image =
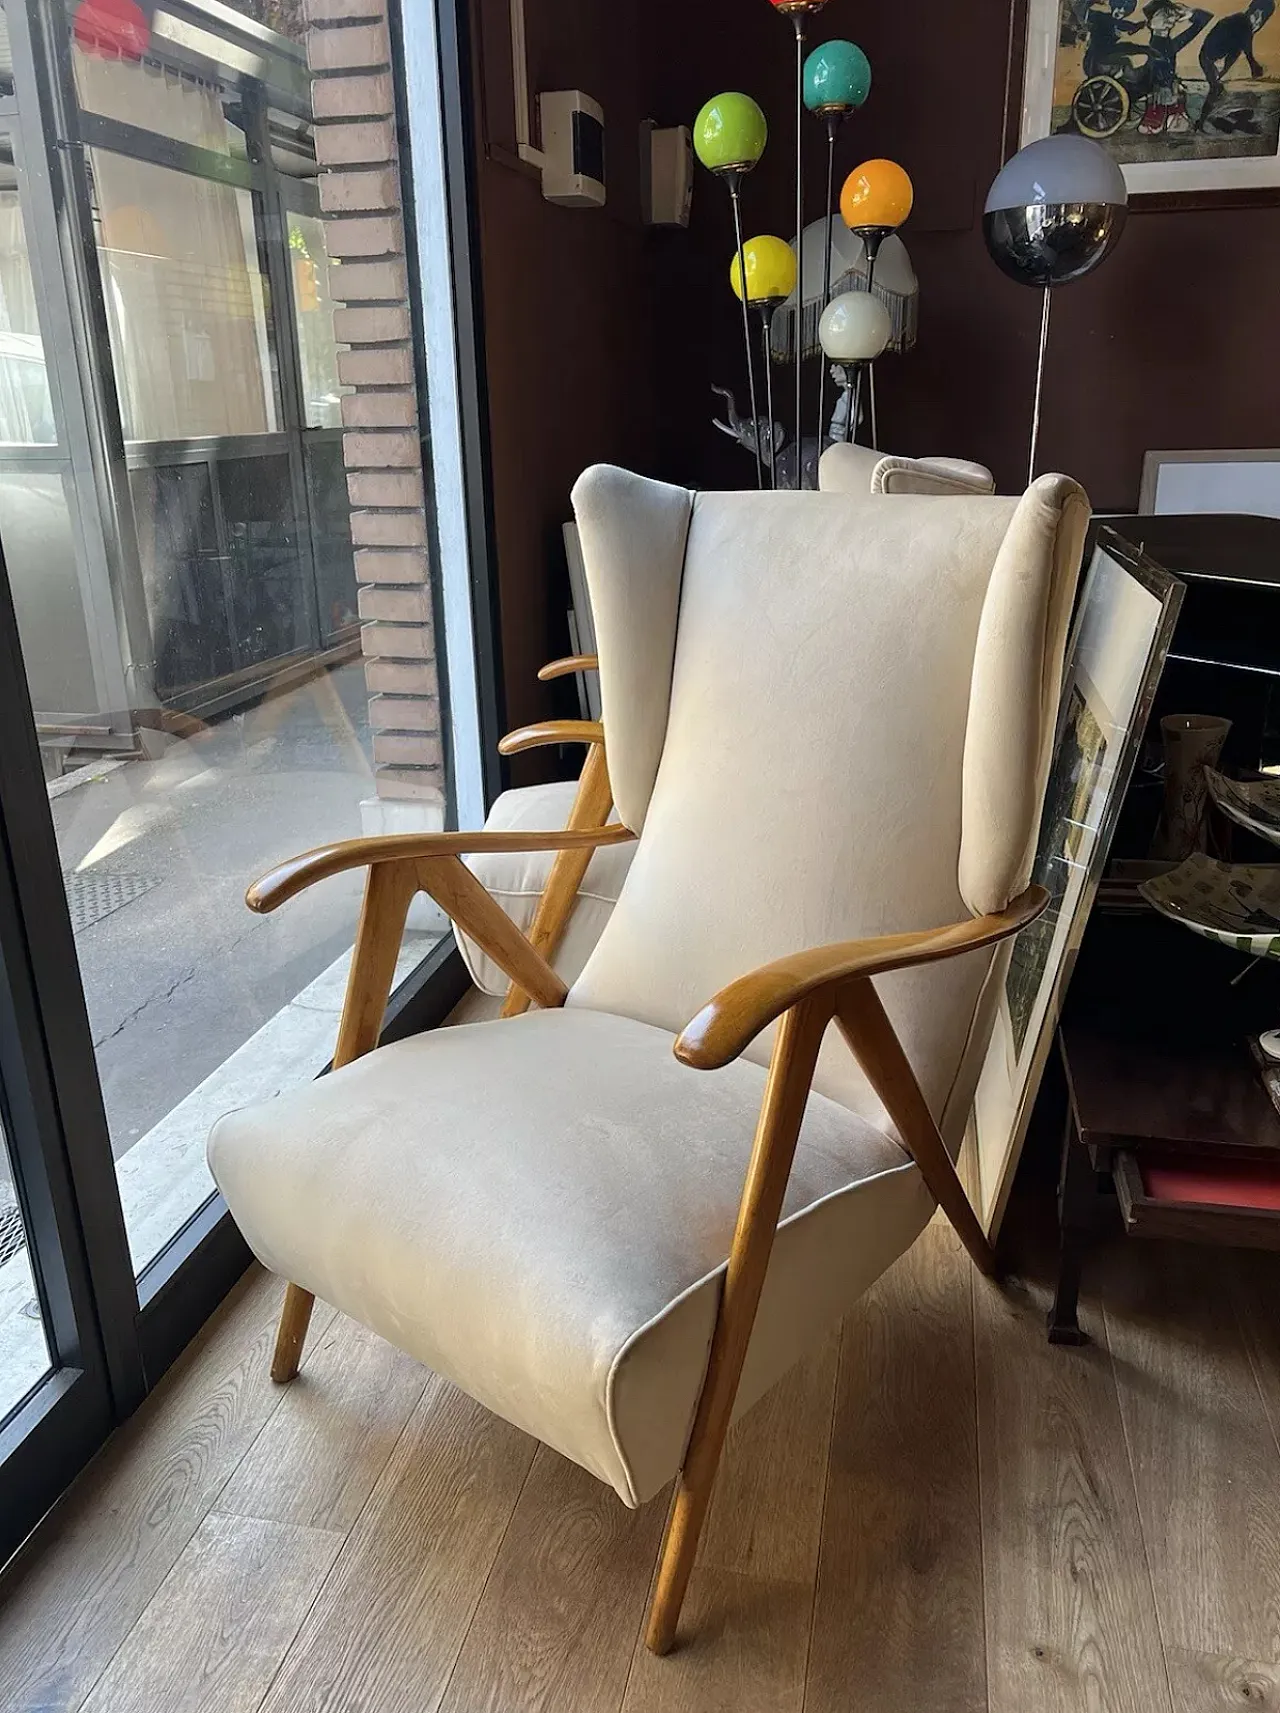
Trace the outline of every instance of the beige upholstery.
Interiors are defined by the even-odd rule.
[[[994,477],[984,466],[962,460],[936,457],[920,458],[892,457],[856,443],[837,443],[826,450],[819,462],[819,487],[822,491],[855,494],[954,496],[968,494],[994,494]]]
[[[763,1082],[764,1039],[722,1072],[693,1071],[672,1058],[672,1036],[718,987],[776,955],[833,940],[964,919],[967,901],[1005,901],[1025,883],[1056,703],[1065,625],[1087,517],[1082,494],[1065,478],[1042,477],[1024,499],[903,497],[893,505],[835,494],[687,494],[607,468],[583,477],[574,494],[598,632],[603,702],[621,817],[643,833],[619,900],[563,1011],[443,1031],[379,1051],[322,1081],[220,1121],[210,1141],[210,1165],[253,1249],[272,1269],[325,1297],[612,1484],[629,1504],[648,1498],[677,1470],[696,1404]],[[828,1038],[818,1069],[737,1405],[741,1409],[819,1341],[926,1222],[932,1203],[842,1042]],[[929,1100],[954,1146],[984,1045],[989,954],[971,955],[879,983]]]
[[[632,1021],[575,1008],[436,1032],[387,1048],[275,1104],[268,1140],[262,1109],[222,1119],[210,1143],[213,1168],[252,1248],[268,1265],[378,1330],[435,1370],[454,1376],[483,1404],[588,1468],[634,1505],[657,1493],[679,1464],[700,1382],[763,1084],[763,1072],[743,1062],[716,1073],[693,1073],[674,1060],[669,1034]],[[932,1210],[915,1169],[897,1147],[829,1101],[813,1098],[807,1114],[753,1357],[739,1402],[745,1409],[794,1359],[798,1324],[809,1318],[828,1326],[914,1238]],[[306,1242],[288,1205],[313,1222]],[[353,1181],[353,1166],[364,1159],[370,1175]]]
[[[822,491],[887,495],[919,494],[933,496],[994,493],[994,477],[983,466],[958,459],[890,457],[856,443],[832,445],[820,461],[819,484]],[[631,863],[635,847],[621,847],[595,856],[552,962],[561,977],[571,985],[580,974],[611,913]],[[552,852],[474,856],[468,864],[523,932],[528,932],[554,860]],[[564,826],[573,802],[575,786],[561,782],[505,792],[496,799],[485,825],[489,830],[550,830]],[[455,937],[475,984],[496,998],[506,995],[510,984],[504,973],[463,933],[455,928]],[[687,511],[682,490],[657,522],[679,540]],[[673,590],[669,584],[662,597],[669,605]],[[626,694],[626,684],[618,682],[617,696]]]
[[[800,947],[948,922],[1007,901],[1026,883],[1056,710],[1065,627],[1088,511],[1081,491],[1063,477],[1041,477],[1024,498],[901,499],[890,505],[826,494],[700,494],[693,513],[662,767],[650,799],[631,808],[646,825],[621,898],[569,1001],[678,1030],[720,986],[752,967]],[[981,957],[886,978],[884,1000],[948,1141],[957,1146],[966,1117],[969,1062],[963,1049],[986,968]],[[638,592],[623,634],[597,613],[603,698],[609,708],[613,661],[634,647],[644,581],[668,575],[628,542],[601,539],[595,519],[613,516],[638,479],[610,470],[588,472],[574,496],[589,577],[606,565]],[[826,1042],[816,1086],[877,1123],[884,1115],[842,1042]],[[610,763],[631,741],[630,705],[614,697]],[[961,813],[965,804],[1000,806],[1001,822]],[[969,707],[974,674],[997,698]],[[763,1035],[750,1052],[767,1063],[772,1036]],[[980,633],[997,658],[975,661]],[[641,695],[668,699],[658,678]]]
[[[592,858],[552,963],[568,984],[576,980],[607,923],[632,860],[634,844],[598,850]],[[554,852],[491,853],[467,859],[468,864],[522,932],[528,932],[554,860]],[[576,781],[560,781],[505,791],[495,801],[485,823],[487,830],[553,831],[565,826],[578,789]],[[511,982],[468,936],[455,929],[456,939],[475,985],[497,998],[506,995]]]

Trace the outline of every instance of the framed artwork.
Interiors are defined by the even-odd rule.
[[[1069,979],[1102,874],[1176,623],[1185,586],[1110,529],[1101,529],[1080,597],[1066,669],[1033,878],[1051,894],[1045,914],[1017,937],[1004,967],[991,1042],[977,1086],[969,1137],[977,1162],[981,1218],[993,1239],[1001,1222]]]
[[[1063,131],[1083,134],[1102,144],[1121,166],[1131,194],[1238,192],[1280,187],[1280,21],[1275,0],[1207,0],[1199,6],[1177,0],[1028,0],[1026,51],[1021,138],[1023,143]]]
[[[1203,513],[1233,513],[1280,518],[1280,450],[1214,450],[1149,451],[1144,458],[1139,512],[1144,515]]]

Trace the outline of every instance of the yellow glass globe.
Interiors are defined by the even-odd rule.
[[[752,303],[786,300],[794,292],[797,280],[797,260],[791,245],[778,237],[762,236],[747,241],[743,247],[746,268],[747,300]],[[740,300],[743,296],[742,279],[739,256],[735,252],[730,269],[730,280],[733,291]]]

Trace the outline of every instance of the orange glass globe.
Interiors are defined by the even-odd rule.
[[[893,229],[901,225],[909,215],[913,200],[913,188],[908,174],[895,162],[885,159],[872,159],[864,162],[850,173],[841,191],[840,208],[845,223],[853,230],[872,227]]]

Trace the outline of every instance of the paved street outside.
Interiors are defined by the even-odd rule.
[[[52,807],[63,873],[148,888],[76,933],[76,941],[114,1154],[119,1156],[351,944],[358,910],[360,877],[337,877],[266,918],[253,915],[244,904],[244,888],[256,876],[291,853],[361,832],[359,803],[373,794],[366,692],[358,660],[209,726],[194,738],[173,743],[157,761],[134,760],[53,800]]]

